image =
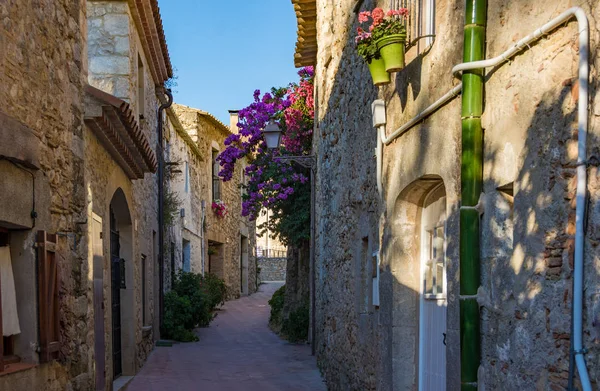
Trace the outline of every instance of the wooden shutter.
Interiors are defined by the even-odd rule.
[[[38,231],[37,238],[38,280],[39,324],[40,346],[40,362],[43,363],[57,359],[60,346],[59,312],[58,289],[58,268],[56,256],[56,252],[57,234],[47,234],[46,231]]]

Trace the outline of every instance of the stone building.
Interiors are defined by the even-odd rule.
[[[8,304],[3,318],[18,319],[18,327],[11,323],[11,335],[3,339],[0,351],[0,389],[65,390],[117,389],[143,365],[158,335],[157,224],[156,134],[158,105],[165,101],[162,87],[172,72],[156,0],[104,1],[82,1],[52,1],[42,6],[33,2],[3,2],[0,6],[3,22],[0,28],[0,78],[2,101],[0,105],[0,165],[1,169],[0,238],[2,283],[13,273],[14,289],[10,283],[1,292],[16,296],[16,309]]]
[[[276,237],[266,228],[257,232],[257,255],[260,257],[285,257],[288,248]],[[256,220],[257,228],[268,222],[271,214],[270,210],[266,209],[260,213]]]
[[[166,239],[167,247],[166,273],[173,278],[178,270],[204,274],[204,264],[206,247],[205,233],[203,228],[206,217],[206,200],[203,191],[207,187],[204,171],[204,162],[207,158],[198,147],[195,132],[187,133],[172,107],[166,110],[168,115],[165,130],[165,156],[167,175],[169,179],[167,191],[172,193],[177,204],[174,212],[173,223],[168,229],[168,234]]]
[[[212,273],[224,280],[228,288],[228,295],[232,298],[257,292],[256,243],[255,224],[241,215],[241,198],[244,190],[242,186],[244,164],[239,165],[231,181],[223,182],[218,175],[220,166],[216,156],[225,149],[224,141],[233,131],[237,131],[237,126],[230,128],[209,113],[182,105],[174,104],[173,108],[183,128],[196,144],[202,158],[197,163],[192,172],[196,179],[191,184],[198,187],[200,203],[205,205],[203,229],[204,245],[200,256],[191,256],[191,270]],[[225,203],[227,213],[222,217],[217,214],[214,206],[215,200]],[[236,126],[238,120],[231,120]]]
[[[322,0],[307,1],[293,0],[298,17],[299,39],[296,48],[296,66],[315,65],[316,113],[314,151],[318,158],[316,181],[316,354],[330,389],[456,390],[461,388],[460,313],[461,118],[460,89],[448,95],[448,102],[417,121],[411,120],[458,84],[450,70],[462,61],[465,3],[444,0],[408,1],[411,15],[405,68],[392,76],[391,84],[379,89],[373,86],[366,63],[356,53],[354,42],[358,11],[390,6],[390,1]],[[583,27],[572,17],[493,70],[486,70],[483,119],[483,188],[480,227],[481,284],[476,298],[480,308],[480,348],[479,385],[491,390],[565,390],[569,379],[577,153],[579,35]],[[600,8],[595,2],[550,0],[543,3],[515,0],[487,2],[486,59],[498,56],[517,42],[573,5],[582,7],[590,24],[590,96],[587,168],[589,202],[584,241],[583,343],[591,383],[598,387],[600,380],[600,275],[599,225],[600,217],[598,166],[600,127],[600,96],[598,92]],[[398,128],[400,135],[382,146],[381,197],[378,193],[377,139],[371,103],[378,100],[385,105],[385,118],[375,117],[388,138]]]

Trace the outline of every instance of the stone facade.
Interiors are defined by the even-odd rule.
[[[201,181],[206,179],[203,175],[206,156],[201,154],[194,139],[186,132],[174,111],[171,107],[168,111],[168,119],[165,131],[166,144],[165,153],[165,161],[170,163],[168,189],[175,194],[178,201],[180,210],[172,226],[168,228],[167,243],[167,262],[166,275],[170,275],[174,271],[181,270],[204,274],[205,256],[204,256],[206,244],[203,227],[207,210],[207,201],[203,192],[207,186]]]
[[[371,103],[378,98],[386,102],[388,135],[454,87],[451,68],[462,61],[464,2],[435,1],[435,42],[428,48],[422,43],[409,49],[405,68],[392,76],[392,84],[379,90],[373,86],[366,64],[355,52],[356,0],[345,0],[335,3],[317,0],[316,114],[314,149],[318,159],[317,177],[316,298],[316,353],[330,390],[417,390],[419,378],[419,345],[428,335],[420,335],[421,278],[420,261],[423,204],[428,192],[441,185],[445,194],[445,229],[447,292],[446,353],[446,389],[460,389],[459,232],[461,131],[460,98],[454,99],[383,149],[383,198],[378,197],[376,178],[376,131],[372,126]],[[482,333],[481,381],[489,389],[557,390],[566,388],[569,356],[574,217],[578,57],[577,24],[572,20],[488,75],[485,88],[484,185],[485,212],[481,218]],[[599,156],[600,119],[597,75],[600,68],[598,54],[600,8],[585,1],[534,3],[519,0],[488,3],[487,58],[496,56],[570,6],[582,6],[588,14],[591,29],[590,94],[592,101],[587,156]],[[600,211],[596,157],[588,170],[590,200],[585,253],[584,342],[589,372],[595,385],[600,381],[598,311],[600,307],[598,238]],[[389,1],[363,1],[360,10],[389,6]],[[372,271],[379,250],[379,280],[373,278]],[[374,305],[373,283],[379,287],[379,306]]]
[[[285,281],[286,277],[287,257],[258,257],[259,278],[261,282],[280,281]]]
[[[0,195],[0,226],[8,228],[21,332],[15,336],[15,354],[21,357],[21,365],[32,364],[26,371],[0,376],[0,389],[88,390],[92,372],[93,341],[85,325],[92,323],[91,300],[87,275],[85,231],[86,203],[83,189],[84,159],[75,153],[83,134],[83,89],[85,82],[86,55],[85,48],[85,1],[53,1],[44,12],[36,12],[36,5],[29,1],[0,3],[0,117],[1,173],[0,187],[14,191]],[[36,282],[36,258],[33,246],[37,230],[60,233],[57,247],[60,287],[61,334],[64,339],[60,351],[61,363],[38,365],[38,324]],[[5,157],[20,164],[20,168],[8,162]],[[37,213],[37,218],[31,219],[32,209]]]
[[[61,1],[40,5],[28,2],[2,2],[0,9],[3,21],[0,27],[0,122],[0,145],[5,146],[14,139],[21,145],[20,150],[10,151],[0,146],[1,187],[14,189],[7,200],[0,194],[0,233],[9,239],[16,283],[21,333],[16,336],[14,354],[20,357],[22,363],[9,365],[4,372],[0,369],[0,389],[71,390],[92,390],[102,383],[107,391],[113,388],[113,347],[111,269],[112,260],[111,209],[120,243],[120,257],[124,259],[123,285],[117,288],[120,295],[122,375],[134,375],[146,359],[158,334],[155,308],[158,285],[156,278],[157,184],[151,162],[152,150],[156,144],[156,108],[160,104],[155,89],[166,81],[155,70],[157,62],[170,65],[167,52],[155,51],[152,56],[143,48],[149,45],[146,32],[136,30],[137,4],[125,1]],[[59,285],[60,352],[56,361],[40,365],[37,309],[36,274],[35,234],[40,230],[59,235],[56,254]],[[100,140],[90,126],[90,118],[99,116],[113,122],[106,127],[123,126],[129,133],[139,130],[123,150],[116,150],[105,140]],[[132,178],[132,166],[145,167],[138,179]],[[133,153],[133,161],[127,161],[120,153]],[[122,118],[110,118],[109,111],[114,109]],[[142,140],[147,149],[141,150]]]
[[[229,293],[230,298],[238,297],[242,294],[252,293],[257,291],[256,244],[255,223],[241,216],[241,198],[243,189],[241,187],[243,164],[238,165],[231,181],[223,182],[217,179],[217,183],[213,186],[214,172],[214,157],[225,148],[224,141],[233,129],[228,127],[209,114],[200,110],[181,105],[172,105],[184,129],[196,143],[203,157],[198,170],[199,182],[201,189],[202,198],[205,202],[205,231],[206,243],[204,257],[204,271],[212,273],[225,280]],[[212,207],[214,198],[219,198],[227,206],[227,214],[223,217],[217,216]],[[219,187],[220,196],[213,194],[215,186]],[[195,270],[201,269],[198,265]]]
[[[277,237],[273,237],[268,229],[258,229],[257,236],[257,255],[264,257],[281,257],[286,255],[287,247]],[[259,227],[267,222],[271,214],[271,210],[262,210],[256,220],[256,226]]]

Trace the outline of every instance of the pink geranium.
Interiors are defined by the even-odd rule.
[[[382,22],[384,18],[385,14],[382,8],[376,8],[371,12],[371,16],[373,20],[373,26],[376,26]]]
[[[368,11],[363,11],[359,13],[358,19],[359,23],[363,23],[368,22],[371,15],[372,14]]]

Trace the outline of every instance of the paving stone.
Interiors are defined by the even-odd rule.
[[[310,353],[310,346],[291,344],[281,339],[268,328],[268,321],[270,309],[268,302],[274,291],[280,287],[282,283],[268,283],[261,286],[258,293],[225,303],[210,327],[197,330],[200,342],[176,344],[169,348],[155,348],[146,364],[127,388],[127,391],[163,391],[174,390],[178,391],[197,390],[209,391],[300,390],[318,391],[327,389],[317,368],[316,359]]]

